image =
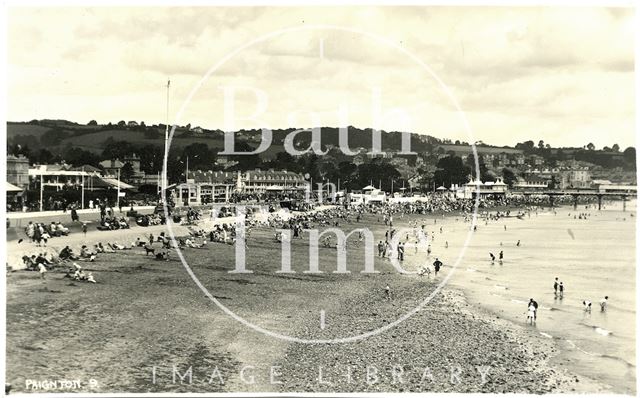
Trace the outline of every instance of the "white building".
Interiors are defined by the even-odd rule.
[[[365,187],[359,191],[355,191],[349,194],[350,203],[355,204],[383,203],[387,202],[387,195],[385,192],[370,185]]]
[[[503,181],[501,177],[498,177],[495,182],[492,181],[482,182],[478,179],[474,180],[470,180],[467,184],[464,185],[463,192],[463,197],[467,199],[473,198],[477,195],[480,195],[480,197],[493,197],[502,196],[506,195],[507,185]]]

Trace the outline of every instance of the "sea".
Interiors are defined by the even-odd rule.
[[[636,347],[636,200],[627,202],[625,212],[621,202],[607,202],[601,211],[597,209],[597,205],[565,206],[531,212],[528,216],[504,218],[486,223],[478,217],[476,232],[458,217],[431,217],[423,221],[429,236],[433,235],[431,259],[437,258],[451,266],[464,248],[464,254],[447,285],[464,291],[470,303],[530,330],[536,336],[555,340],[564,360],[563,365],[579,374],[611,386],[613,391],[621,393],[635,393]],[[527,302],[533,297],[539,304],[538,318],[534,326],[526,322]],[[565,286],[563,299],[555,296],[553,287],[556,276]],[[599,302],[605,296],[609,297],[607,309],[602,313]],[[583,301],[593,302],[591,312],[585,312]],[[500,250],[505,255],[502,264],[498,260]],[[490,253],[497,257],[492,263]]]

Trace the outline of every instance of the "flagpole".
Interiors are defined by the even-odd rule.
[[[84,183],[85,185],[84,178],[84,165],[82,168],[82,173],[81,177],[82,181],[81,198],[81,209],[84,209]]]
[[[167,83],[166,113],[165,135],[164,142],[165,146],[164,151],[164,166],[162,169],[162,174],[161,199],[164,192],[165,192],[168,186],[167,176],[168,148],[169,124],[169,106],[170,80],[168,80]]]
[[[120,194],[120,168],[118,168],[117,171],[117,196],[116,207],[119,208]],[[115,209],[114,212],[115,214]]]

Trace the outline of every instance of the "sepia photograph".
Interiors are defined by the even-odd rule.
[[[2,111],[5,235],[1,252],[5,262],[0,370],[6,396],[367,396],[434,395],[438,393],[637,396],[637,256],[637,5],[632,1],[568,2],[253,2],[200,1],[192,4],[164,1],[46,3],[9,1],[3,4],[5,106]]]

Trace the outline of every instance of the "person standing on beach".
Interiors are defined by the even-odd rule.
[[[563,299],[564,291],[564,287],[563,282],[560,282],[559,287],[558,285],[559,293],[559,298],[562,299]]]
[[[491,259],[491,264],[494,264],[495,260],[495,258],[494,254],[490,252],[489,254]]]
[[[531,307],[531,305],[534,309],[534,318],[533,316],[534,321],[537,320],[537,315],[538,303],[532,298],[530,298],[530,300],[528,304],[527,303],[527,308]]]
[[[71,210],[71,216],[72,222],[79,221],[79,219],[76,208],[74,206]]]
[[[87,232],[87,225],[88,224],[84,223],[82,225],[82,231],[84,235],[85,239],[86,238]]]
[[[433,264],[435,273],[434,274],[436,277],[440,269],[443,264],[438,258],[436,258]]]
[[[504,255],[502,249],[499,254],[499,263],[502,264],[503,262]]]
[[[558,277],[556,277],[554,283],[553,288],[554,286],[554,297],[557,297],[558,295],[558,290],[559,286]]]
[[[584,312],[591,313],[592,304],[591,301],[587,300],[583,300]]]
[[[391,300],[390,286],[387,284],[386,283],[385,290],[385,297],[387,300]]]
[[[43,280],[45,279],[45,275],[47,271],[47,270],[44,264],[42,263],[38,263],[38,268],[41,279]]]

